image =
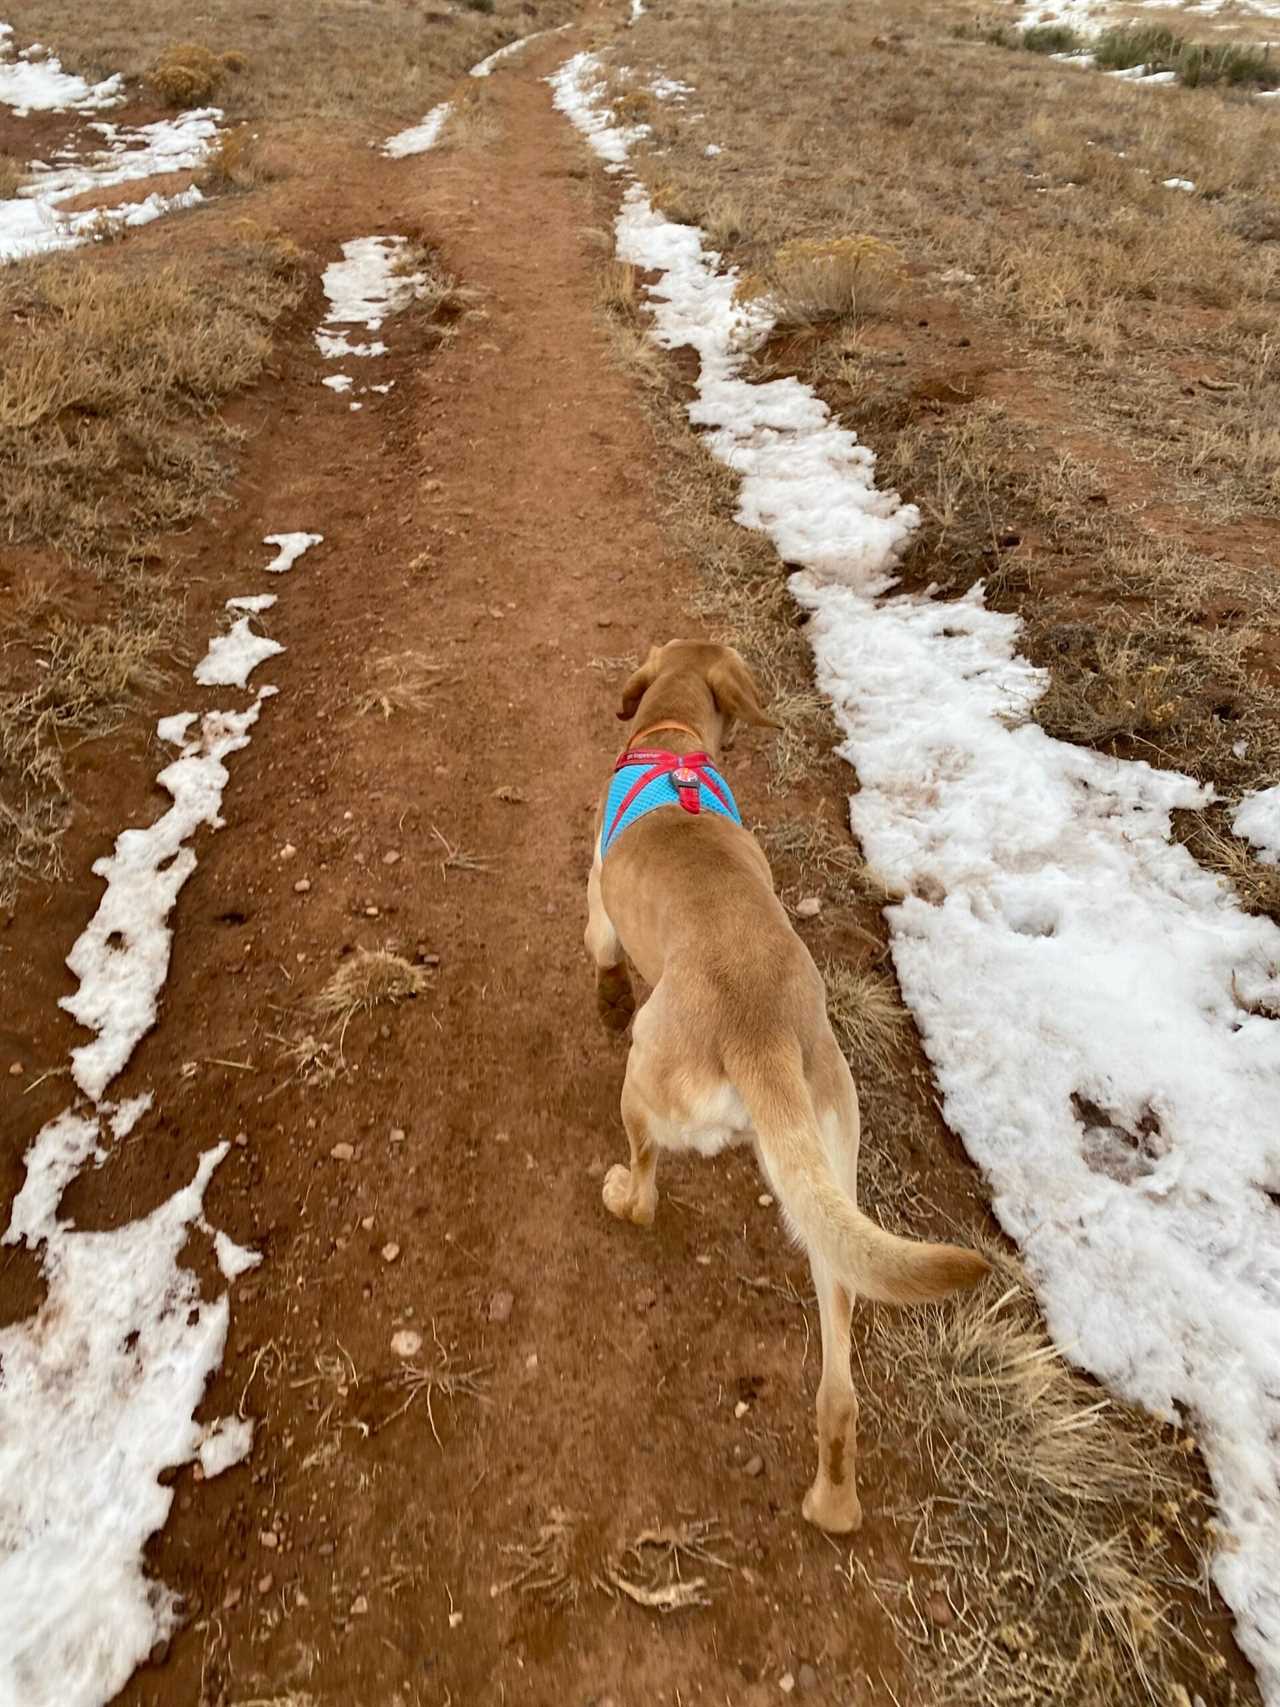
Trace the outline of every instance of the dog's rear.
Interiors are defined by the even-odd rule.
[[[826,1529],[847,1532],[861,1521],[854,1480],[857,1403],[850,1376],[849,1318],[856,1294],[890,1304],[921,1303],[976,1284],[988,1270],[984,1259],[969,1250],[902,1239],[881,1229],[855,1206],[859,1118],[855,1084],[827,1020],[822,978],[774,893],[768,864],[754,839],[736,820],[666,808],[629,825],[604,862],[600,835],[589,884],[588,948],[596,963],[602,1010],[616,1017],[625,1007],[628,955],[654,991],[637,1018],[621,1100],[632,1163],[609,1170],[603,1195],[611,1213],[645,1226],[654,1218],[657,1149],[695,1147],[708,1154],[734,1139],[752,1140],[789,1226],[808,1252],[818,1296],[823,1336],[823,1371],[818,1397],[819,1470],[804,1503],[805,1515]],[[732,648],[673,641],[653,651],[624,689],[622,715],[634,719],[633,744],[658,731],[683,732],[714,758],[733,719],[770,726],[747,668]]]

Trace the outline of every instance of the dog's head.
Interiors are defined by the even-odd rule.
[[[673,640],[661,646],[652,646],[645,660],[624,685],[618,719],[628,721],[634,718],[644,697],[657,686],[664,690],[660,700],[655,696],[654,709],[668,715],[695,716],[709,708],[720,720],[719,734],[725,734],[735,719],[759,727],[778,729],[782,726],[762,708],[760,693],[746,663],[735,648],[711,642]]]

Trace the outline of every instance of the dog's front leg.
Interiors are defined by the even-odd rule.
[[[859,1404],[851,1380],[850,1359],[851,1294],[811,1251],[810,1259],[820,1310],[823,1364],[817,1399],[819,1462],[816,1478],[805,1497],[802,1510],[806,1519],[830,1533],[849,1533],[861,1526],[862,1514],[856,1490],[856,1433]]]
[[[634,1014],[634,996],[621,942],[605,910],[602,896],[600,851],[598,840],[588,881],[588,920],[585,933],[586,948],[596,967],[598,1011],[602,1022],[609,1031],[619,1035],[625,1031]]]

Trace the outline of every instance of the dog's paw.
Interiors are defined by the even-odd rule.
[[[608,1170],[604,1180],[602,1194],[604,1203],[609,1212],[616,1217],[643,1227],[652,1226],[656,1207],[651,1200],[647,1205],[637,1201],[637,1194],[633,1185],[631,1170],[623,1164],[616,1164]]]
[[[802,1512],[805,1519],[827,1533],[848,1534],[858,1530],[862,1523],[862,1510],[856,1493],[850,1485],[838,1488],[819,1479],[810,1488],[803,1499]]]
[[[599,1016],[606,1030],[616,1035],[624,1034],[634,1015],[635,1007],[634,996],[629,976],[625,967],[605,969],[597,974],[597,1007]]]

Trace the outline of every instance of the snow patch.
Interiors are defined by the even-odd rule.
[[[1173,177],[1162,181],[1162,187],[1188,192],[1192,192],[1197,188],[1194,182],[1183,178]]]
[[[232,611],[239,611],[257,614],[269,609],[277,603],[277,596],[273,594],[259,594],[234,597],[227,600],[225,608]]]
[[[380,340],[358,343],[351,343],[343,333],[331,333],[321,330],[314,334],[317,346],[325,359],[334,359],[346,355],[368,358],[386,354],[388,346]]]
[[[218,1420],[208,1427],[198,1449],[198,1459],[205,1478],[212,1479],[245,1460],[251,1451],[254,1429],[253,1421],[237,1417],[225,1417]]]
[[[156,729],[158,738],[164,743],[179,746],[183,745],[189,725],[196,721],[198,713],[192,712],[183,712],[164,717],[157,722]]]
[[[821,685],[831,696],[860,785],[850,817],[876,874],[905,899],[887,910],[899,982],[919,1024],[952,1125],[991,1180],[997,1215],[1022,1248],[1057,1344],[1119,1392],[1165,1417],[1192,1412],[1228,1536],[1212,1568],[1270,1704],[1280,1703],[1280,1484],[1280,1256],[1274,1199],[1280,1183],[1280,929],[1253,917],[1171,837],[1171,813],[1205,804],[1211,794],[1188,777],[1052,741],[1028,716],[1045,677],[1017,653],[1017,619],[985,609],[980,588],[952,602],[892,593],[895,560],[916,522],[914,511],[875,489],[873,458],[795,379],[751,385],[739,377],[743,351],[768,329],[758,310],[744,311],[695,229],[666,222],[633,185],[616,220],[618,256],[660,276],[648,290],[658,343],[697,351],[701,370],[689,414],[716,455],[742,475],[738,520],[769,535],[783,559],[803,566],[790,585],[807,610]],[[556,102],[606,160],[625,156],[623,134],[599,108],[599,64],[580,54],[552,78]],[[1252,819],[1269,839],[1279,788]]]
[[[109,1232],[77,1232],[49,1218],[45,1231],[46,1301],[31,1319],[0,1331],[0,1522],[0,1700],[28,1707],[98,1707],[117,1693],[155,1644],[169,1636],[178,1623],[176,1596],[144,1571],[143,1547],[168,1516],[174,1493],[159,1483],[161,1473],[196,1456],[204,1431],[192,1417],[223,1351],[228,1321],[227,1298],[203,1300],[194,1275],[177,1260],[200,1216],[209,1179],[228,1149],[223,1143],[202,1156],[193,1181],[148,1216]]]
[[[205,107],[139,127],[124,127],[101,121],[88,126],[105,138],[107,146],[83,160],[72,152],[67,163],[54,169],[36,161],[14,199],[0,202],[0,263],[74,247],[109,231],[142,226],[168,212],[198,204],[204,199],[196,185],[172,195],[152,194],[139,201],[63,215],[58,205],[70,198],[167,173],[195,169],[207,158],[217,134],[220,109]]]
[[[212,638],[205,656],[200,661],[193,672],[195,680],[202,686],[229,686],[246,687],[249,675],[260,663],[284,650],[282,644],[253,632],[250,616],[238,619],[227,632]]]
[[[296,531],[275,534],[264,537],[262,544],[277,546],[277,555],[263,568],[270,573],[285,573],[290,571],[301,556],[313,546],[323,542],[323,534]]]
[[[219,1230],[214,1233],[215,1256],[221,1272],[226,1280],[233,1280],[260,1264],[262,1260],[261,1254],[238,1244],[223,1231]]]
[[[33,58],[42,45],[35,43],[14,56],[11,42],[12,26],[0,23],[0,105],[11,107],[20,118],[33,112],[101,110],[119,104],[124,98],[123,77],[118,73],[93,85],[78,75],[64,71],[58,58],[43,53],[39,59]]]
[[[384,140],[381,151],[386,158],[402,158],[423,153],[436,146],[452,110],[452,103],[447,101],[434,107],[418,125],[401,131]],[[473,70],[473,75],[484,75],[477,70]]]
[[[597,55],[585,52],[575,55],[546,80],[553,90],[553,105],[566,115],[584,137],[591,148],[606,164],[606,171],[615,175],[625,170],[628,153],[632,144],[649,132],[646,125],[623,126],[615,123],[611,113],[600,105],[605,89],[603,63]]]
[[[322,381],[323,385],[338,393],[345,392],[352,387],[353,381],[350,376],[342,374],[325,377]]]
[[[173,799],[173,806],[149,828],[122,831],[111,855],[96,861],[92,869],[108,885],[93,919],[72,948],[66,963],[79,981],[79,991],[59,1002],[80,1024],[97,1034],[95,1040],[72,1051],[73,1076],[80,1089],[95,1102],[125,1064],[138,1042],[155,1023],[158,998],[167,976],[172,936],[167,920],[179,892],[196,866],[196,853],[186,843],[198,827],[221,828],[219,808],[228,774],[223,760],[248,744],[263,698],[275,690],[265,688],[247,711],[207,713],[202,720],[200,732],[156,778]]]
[[[1260,863],[1272,865],[1280,863],[1280,784],[1247,796],[1237,806],[1232,816],[1232,829],[1236,835],[1248,841],[1259,850]]]
[[[490,76],[495,68],[506,59],[513,56],[534,42],[550,35],[559,33],[570,26],[564,25],[557,29],[539,31],[513,41],[499,48],[471,68],[469,75],[476,78],[482,78]]]
[[[342,246],[343,260],[329,264],[323,275],[323,286],[330,305],[325,324],[361,324],[376,332],[385,318],[409,305],[425,282],[425,275],[399,269],[409,246],[406,237],[391,235],[377,235],[346,241]]]

